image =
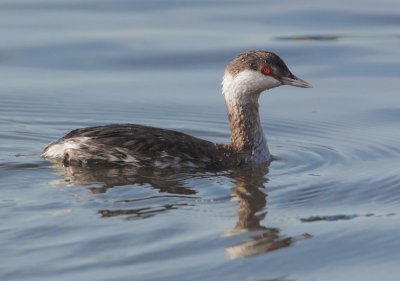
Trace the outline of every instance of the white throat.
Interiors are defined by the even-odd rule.
[[[261,126],[258,108],[258,99],[262,91],[279,85],[279,81],[272,78],[266,77],[262,74],[255,71],[245,70],[234,76],[226,72],[223,78],[222,85],[222,92],[225,98],[231,130],[230,146],[242,155],[243,160],[247,163],[260,164],[269,162],[270,155],[265,137]]]

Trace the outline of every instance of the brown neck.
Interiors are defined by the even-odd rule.
[[[240,154],[242,154],[246,162],[259,163],[266,162],[269,158],[269,153],[264,135],[262,129],[260,121],[259,113],[258,96],[250,102],[246,103],[240,103],[230,100],[226,100],[226,104],[228,112],[228,116],[230,124],[230,129],[231,133],[230,138],[230,147]]]

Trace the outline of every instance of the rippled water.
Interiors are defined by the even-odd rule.
[[[0,280],[200,280],[398,280],[400,219],[400,97],[399,93],[400,61],[400,6],[397,1],[336,1],[329,3],[310,1],[295,3],[291,1],[168,1],[41,1],[5,0],[0,2],[0,27],[3,39],[0,43]],[[220,78],[226,63],[236,54],[244,50],[261,48],[277,52],[296,75],[314,84],[314,89],[277,88],[261,97],[261,118],[271,151],[276,158],[269,167],[219,171],[181,171],[59,167],[39,158],[41,150],[47,143],[75,128],[109,123],[130,122],[174,129],[217,142],[227,142],[229,138],[225,109],[220,92]]]

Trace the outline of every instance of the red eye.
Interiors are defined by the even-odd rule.
[[[271,72],[271,67],[267,66],[264,66],[261,70],[261,72],[265,75],[269,75]]]

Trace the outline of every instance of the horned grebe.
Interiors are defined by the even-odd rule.
[[[61,162],[65,165],[76,165],[81,166],[103,164],[113,164],[132,165],[140,167],[171,168],[191,167],[208,168],[219,168],[253,164],[264,164],[269,162],[271,158],[260,122],[258,100],[261,93],[266,90],[283,85],[288,85],[305,88],[309,88],[313,86],[292,74],[281,58],[272,52],[262,51],[248,51],[237,56],[226,67],[222,82],[222,93],[224,97],[228,113],[231,134],[229,144],[217,144],[179,132],[151,127],[131,124],[116,124],[78,129],[72,131],[57,141],[49,144],[43,150],[42,157],[54,161]]]

